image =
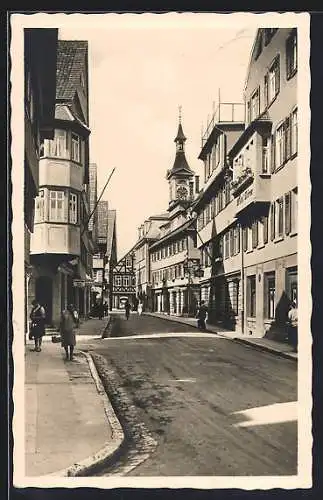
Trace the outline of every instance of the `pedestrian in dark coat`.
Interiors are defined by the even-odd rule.
[[[207,307],[204,302],[205,301],[201,301],[201,302],[196,315],[197,321],[197,325],[199,329],[205,331],[206,329],[207,312],[208,313]]]
[[[35,351],[39,352],[41,351],[42,339],[45,333],[45,316],[46,316],[44,307],[40,305],[37,300],[32,300],[32,309],[30,315],[31,322],[30,331],[30,337],[34,339],[35,345]]]
[[[103,301],[101,301],[98,306],[98,316],[100,320],[102,320],[104,316],[104,308]]]
[[[127,300],[124,307],[125,309],[125,313],[127,321],[129,318],[131,306],[128,300]]]
[[[66,355],[66,360],[72,361],[73,359],[74,348],[76,344],[76,341],[74,329],[76,325],[75,316],[74,318],[73,309],[74,311],[73,305],[70,305],[62,312],[60,325],[61,339],[61,344],[65,351]]]

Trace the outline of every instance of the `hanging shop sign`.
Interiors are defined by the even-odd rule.
[[[75,279],[73,281],[73,286],[79,288],[84,288],[85,286],[85,280],[81,280]]]

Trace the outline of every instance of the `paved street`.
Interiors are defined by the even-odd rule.
[[[132,315],[128,322],[121,316],[121,331],[112,333],[120,338],[112,337],[102,340],[91,340],[88,348],[95,353],[102,355],[112,370],[119,385],[137,409],[137,419],[142,421],[158,443],[151,456],[128,474],[136,476],[179,475],[293,475],[297,473],[297,433],[296,412],[297,384],[297,366],[294,362],[215,335],[204,335],[191,327],[156,318]],[[124,401],[119,401],[117,390],[111,400],[120,419],[126,411]],[[101,474],[110,474],[112,470],[106,470]],[[113,472],[118,474],[118,463]],[[94,358],[99,369],[101,364]],[[128,461],[125,455],[123,462]]]

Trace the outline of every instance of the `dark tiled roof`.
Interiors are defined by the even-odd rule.
[[[97,209],[97,234],[98,238],[100,238],[106,240],[107,236],[108,213],[108,202],[104,200],[100,200],[98,204]]]
[[[190,168],[186,159],[185,154],[184,152],[177,152],[173,166],[170,172],[168,173],[177,173],[181,171],[187,172],[188,173],[192,175],[194,175],[194,173]]]
[[[181,123],[180,122],[178,129],[177,135],[175,139],[174,138],[174,142],[178,142],[176,141],[182,142],[186,141],[186,137],[185,137]]]
[[[107,232],[107,246],[106,255],[109,259],[111,257],[113,245],[113,239],[115,234],[116,216],[116,210],[108,210]]]
[[[80,73],[86,57],[88,49],[88,41],[76,41],[58,40],[57,62],[56,83],[56,99],[71,100],[74,98],[76,88],[80,85]]]

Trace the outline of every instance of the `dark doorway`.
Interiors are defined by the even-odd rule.
[[[41,276],[36,279],[35,288],[35,292],[36,300],[45,308],[46,316],[46,325],[52,325],[52,307],[53,293],[53,289],[52,278],[45,276]]]

